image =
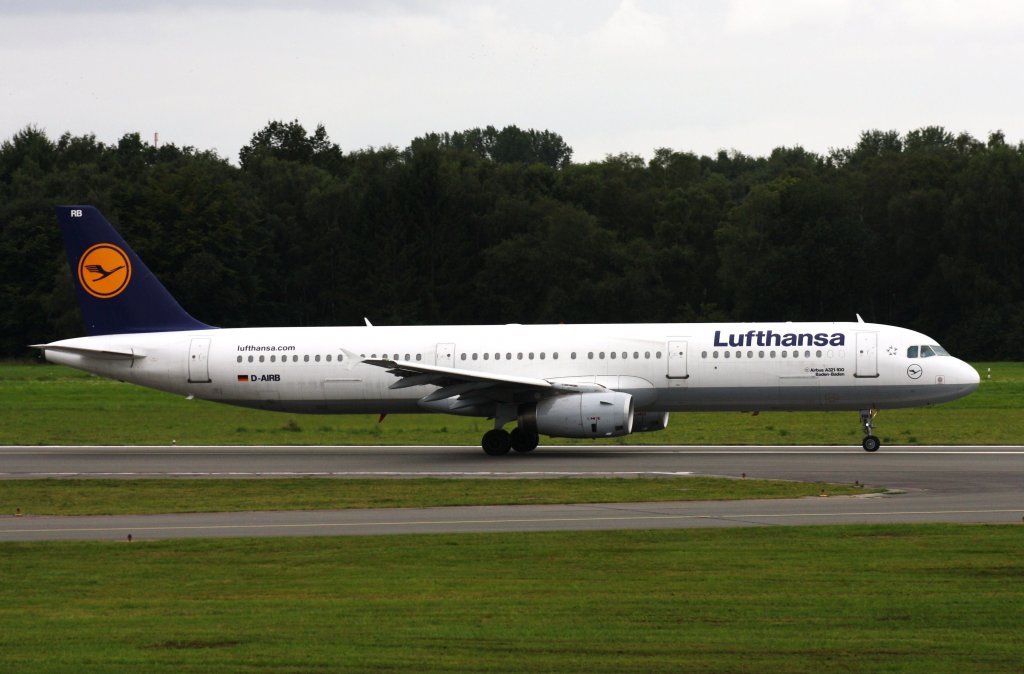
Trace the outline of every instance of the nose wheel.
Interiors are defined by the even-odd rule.
[[[865,435],[862,444],[864,450],[868,452],[874,452],[878,450],[880,446],[880,440],[873,433],[873,420],[878,411],[875,407],[869,409],[860,411],[860,417],[863,431]]]

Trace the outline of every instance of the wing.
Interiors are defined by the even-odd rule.
[[[459,396],[450,409],[454,410],[487,402],[514,402],[525,394],[532,397],[608,390],[604,387],[593,383],[570,383],[546,380],[541,378],[526,377],[447,367],[387,359],[363,359],[363,363],[383,368],[400,379],[388,388],[397,389],[430,384],[439,388],[420,399],[420,403],[429,403]]]

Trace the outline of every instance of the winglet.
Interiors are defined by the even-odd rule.
[[[91,205],[60,206],[56,209],[80,306],[88,336],[207,329],[212,327],[196,320],[185,311],[101,213]]]

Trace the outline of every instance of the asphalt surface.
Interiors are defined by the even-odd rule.
[[[0,541],[75,539],[110,540],[209,537],[329,535],[662,528],[916,522],[1021,523],[1024,518],[1024,446],[986,447],[884,447],[874,455],[852,447],[543,447],[531,454],[489,458],[477,447],[164,447],[0,447],[0,479],[51,478],[234,478],[302,476],[403,478],[433,476],[502,479],[572,476],[711,475],[852,483],[884,487],[901,493],[872,496],[724,502],[635,503],[575,505],[450,507],[446,508],[195,514],[94,517],[37,517],[0,515]]]

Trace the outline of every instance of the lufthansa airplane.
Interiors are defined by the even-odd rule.
[[[881,444],[873,432],[873,418],[879,409],[928,405],[958,399],[978,388],[978,371],[948,353],[928,336],[903,328],[862,322],[769,323],[520,325],[389,327],[378,326],[220,329],[203,324],[186,313],[101,213],[92,206],[61,206],[57,212],[88,336],[36,345],[48,360],[107,377],[195,398],[262,409],[306,413],[443,413],[494,419],[494,427],[482,437],[482,447],[489,456],[535,450],[541,437],[604,438],[665,429],[672,411],[859,410],[865,451],[874,452]]]

